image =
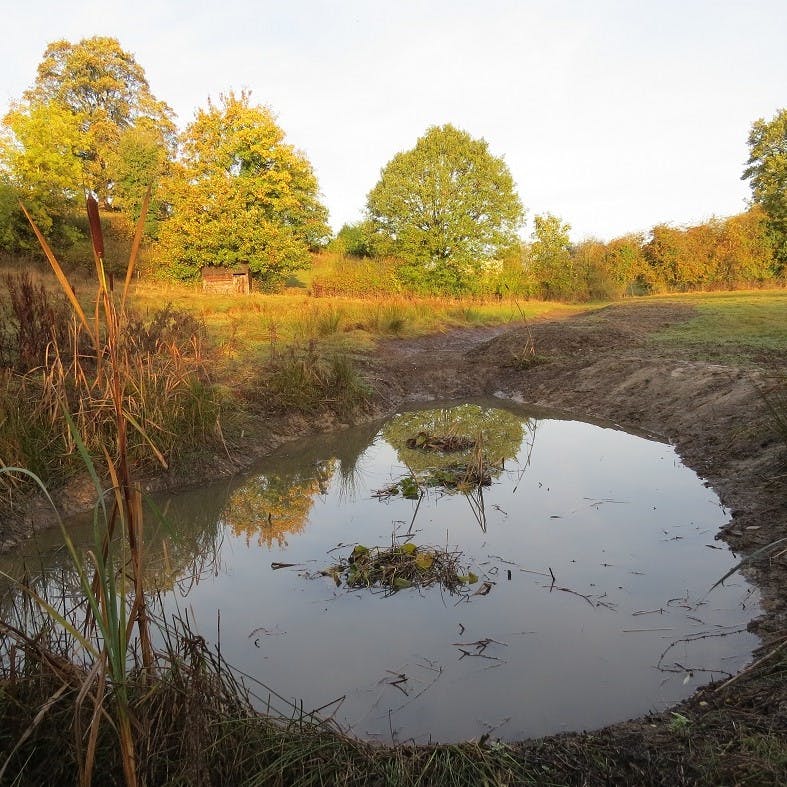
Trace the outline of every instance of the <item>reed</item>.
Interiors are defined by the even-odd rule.
[[[92,705],[84,731],[78,713],[75,724],[80,784],[91,784],[102,719],[108,714],[118,739],[125,784],[139,784],[134,719],[127,688],[132,654],[138,647],[141,681],[150,680],[156,668],[144,581],[144,535],[141,491],[132,474],[140,447],[165,468],[169,465],[157,442],[169,425],[195,420],[191,416],[178,417],[174,411],[203,400],[195,394],[194,358],[199,360],[199,345],[194,332],[188,355],[173,336],[173,313],[165,308],[146,328],[126,306],[146,213],[148,194],[136,230],[122,291],[116,297],[105,269],[103,236],[96,201],[88,196],[87,208],[97,284],[93,311],[88,318],[67,277],[33,220],[26,214],[73,312],[69,343],[52,333],[40,371],[44,381],[39,409],[63,420],[68,451],[77,454],[93,483],[98,502],[94,512],[94,547],[84,556],[77,553],[64,528],[63,533],[87,606],[81,630],[42,596],[28,591],[49,620],[70,634],[90,661],[79,686],[77,708],[89,701]],[[99,470],[90,454],[94,450],[103,460]],[[168,365],[162,369],[161,356],[168,358]],[[42,480],[33,478],[46,495]],[[28,470],[14,473],[33,477]],[[163,402],[171,412],[162,412]]]

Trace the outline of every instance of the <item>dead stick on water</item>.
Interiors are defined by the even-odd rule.
[[[459,648],[462,655],[459,658],[461,661],[465,656],[481,658],[485,659],[499,662],[503,662],[504,660],[497,657],[491,656],[481,652],[472,653],[461,648]]]
[[[622,629],[623,633],[649,632],[668,631],[672,631],[674,628],[658,628],[636,629]]]
[[[572,594],[580,597],[584,599],[595,609],[596,605],[589,596],[565,587],[555,586],[554,581],[549,591],[551,591],[553,587],[558,590]]]
[[[688,643],[711,638],[719,638],[737,634],[744,633],[747,629],[738,627],[728,631],[696,634],[681,638],[670,643],[661,653],[657,663],[657,667],[659,666],[668,652],[677,645],[683,643]]]
[[[461,648],[471,647],[471,646],[475,647],[479,653],[484,651],[490,644],[497,644],[508,648],[508,643],[506,643],[489,638],[485,638],[469,643],[452,643],[452,645]]]

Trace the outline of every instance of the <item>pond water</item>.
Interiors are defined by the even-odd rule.
[[[613,428],[511,407],[496,400],[405,412],[384,423],[291,443],[242,477],[156,501],[170,523],[151,534],[148,581],[160,587],[165,610],[187,613],[206,640],[220,642],[223,659],[306,710],[320,708],[357,737],[387,741],[452,741],[483,736],[508,740],[600,726],[671,705],[711,679],[732,674],[746,664],[758,640],[744,629],[758,611],[757,592],[736,574],[709,594],[707,589],[735,563],[734,555],[713,536],[729,518],[713,491],[680,462],[671,446]],[[345,576],[320,573],[347,560],[356,544],[383,549],[408,543],[452,552],[465,582],[453,593],[438,584],[390,592],[383,588],[347,588]],[[424,483],[430,472],[468,462],[481,451],[486,458],[489,486],[470,486],[468,493]],[[418,435],[482,437],[481,445],[451,454],[406,445]],[[52,583],[67,575],[64,551],[46,543],[37,547]],[[388,493],[408,475],[419,480],[418,500]],[[263,706],[269,696],[257,685]],[[288,711],[274,696],[272,706]]]

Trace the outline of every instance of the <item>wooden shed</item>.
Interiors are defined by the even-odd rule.
[[[202,268],[201,272],[202,278],[203,292],[222,294],[248,294],[251,290],[251,279],[248,265],[237,265],[232,267],[208,266]]]

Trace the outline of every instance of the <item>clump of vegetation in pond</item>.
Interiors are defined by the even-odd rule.
[[[458,462],[446,466],[427,469],[415,475],[405,475],[390,485],[374,492],[375,497],[384,499],[401,494],[405,499],[418,499],[421,495],[422,487],[431,488],[440,488],[446,491],[470,492],[481,486],[490,486],[492,482],[492,471],[498,469],[481,459],[466,463]]]
[[[403,589],[428,587],[438,584],[451,593],[459,593],[469,585],[477,583],[479,578],[470,570],[462,571],[461,563],[462,553],[439,547],[419,546],[409,542],[387,548],[369,547],[360,544],[356,545],[347,559],[321,572],[325,576],[332,576],[338,586],[344,582],[348,587],[382,589],[389,595]]]

